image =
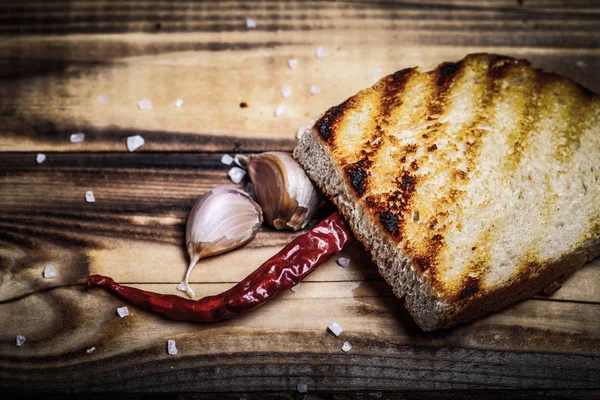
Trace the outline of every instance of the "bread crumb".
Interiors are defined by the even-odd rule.
[[[45,267],[43,273],[44,278],[54,278],[57,276],[55,267],[53,265],[49,265]]]
[[[296,59],[289,59],[287,62],[288,67],[291,69],[296,69],[298,67],[299,63],[300,62]]]
[[[94,203],[95,201],[95,197],[93,192],[91,191],[87,191],[85,194],[85,198],[86,202],[90,203]]]
[[[318,86],[314,85],[312,85],[309,90],[309,91],[311,95],[315,95],[319,94],[321,90],[320,89]]]
[[[246,18],[245,25],[247,29],[255,29],[257,26],[257,24],[255,20],[251,18],[247,17],[249,18]]]
[[[176,341],[174,340],[168,340],[167,343],[167,351],[169,355],[176,355],[178,351],[176,347]]]
[[[110,102],[110,101],[109,97],[105,94],[99,94],[96,99],[100,104],[104,105],[108,105]]]
[[[16,337],[16,341],[15,343],[16,347],[20,347],[25,343],[26,339],[25,337],[21,335],[17,335]]]
[[[238,167],[233,167],[229,170],[228,175],[233,182],[237,184],[238,183],[240,183],[243,179],[246,173],[247,172]]]
[[[338,322],[332,322],[328,327],[328,328],[335,336],[339,336],[342,332],[342,330],[341,326],[336,323]]]
[[[36,162],[39,164],[43,163],[46,159],[46,155],[43,153],[38,153],[36,157]]]
[[[274,113],[275,116],[278,117],[284,115],[287,110],[287,106],[284,104],[279,104],[276,109]]]
[[[281,90],[281,94],[284,98],[288,98],[291,97],[292,93],[292,90],[290,86],[286,85],[285,84]]]
[[[352,349],[352,345],[348,342],[344,342],[344,343],[341,349],[345,352],[347,352],[351,350]]]
[[[151,110],[153,107],[151,101],[148,99],[143,99],[138,102],[138,106],[139,110]]]
[[[348,267],[350,264],[350,259],[348,258],[343,257],[339,257],[336,262],[337,262],[337,264],[344,268]]]
[[[127,317],[129,314],[128,308],[126,306],[122,306],[124,307],[117,308],[117,311],[118,315],[122,318]]]
[[[318,59],[322,59],[326,57],[327,54],[325,48],[322,46],[318,46],[315,51],[315,54]]]
[[[143,137],[139,135],[134,135],[136,136],[131,136],[127,137],[127,147],[129,152],[133,152],[141,147],[145,144],[145,141]]]
[[[183,106],[184,102],[185,101],[181,98],[177,98],[174,103],[174,107],[179,108],[181,108]]]
[[[233,161],[233,157],[227,154],[224,154],[221,159],[221,162],[226,165],[231,165]]]
[[[70,135],[70,142],[73,143],[80,143],[84,141],[85,139],[85,134],[80,132],[79,133],[75,133]]]

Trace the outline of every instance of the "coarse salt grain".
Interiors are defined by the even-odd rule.
[[[95,197],[93,192],[91,191],[87,191],[85,194],[85,198],[86,202],[90,203],[94,203],[95,201]]]
[[[178,351],[176,347],[176,341],[174,340],[168,340],[167,343],[167,351],[169,355],[176,355]]]
[[[43,153],[38,153],[36,157],[36,162],[39,164],[43,163],[46,159],[46,155]]]
[[[255,20],[251,18],[246,18],[245,25],[247,29],[255,29],[257,26],[257,24]]]
[[[341,326],[336,323],[338,322],[332,322],[328,327],[328,328],[335,336],[339,336],[342,332],[342,330]]]
[[[312,95],[316,95],[320,93],[320,88],[318,86],[314,85],[312,85],[309,90],[310,94]]]
[[[96,99],[100,104],[105,105],[109,104],[110,102],[110,101],[109,97],[105,94],[100,94]]]
[[[295,293],[299,290],[300,286],[300,283],[299,283],[295,285],[290,288],[291,291]]]
[[[133,152],[141,147],[145,144],[145,141],[143,137],[139,135],[134,135],[136,136],[131,136],[127,137],[127,147],[129,152]]]
[[[297,391],[300,393],[306,393],[308,390],[308,388],[306,384],[302,383],[298,383],[297,386]]]
[[[296,138],[299,140],[300,140],[302,136],[303,136],[307,129],[305,126],[300,126],[302,127],[299,127],[296,134]]]
[[[21,335],[17,335],[16,337],[16,341],[15,343],[16,347],[20,347],[25,343],[26,339],[25,337]]]
[[[125,306],[117,308],[117,312],[120,317],[123,318],[128,316],[129,314],[128,308]]]
[[[56,269],[53,265],[49,265],[45,267],[43,273],[44,278],[54,278],[58,275],[56,273]]]
[[[227,154],[224,154],[221,159],[221,162],[226,165],[231,165],[233,161],[233,157]]]
[[[234,167],[229,170],[228,175],[233,182],[237,184],[238,183],[240,183],[243,179],[246,173],[247,172],[238,167]]]
[[[279,104],[276,109],[274,113],[275,116],[278,117],[284,114],[287,110],[287,106],[284,104]]]
[[[185,101],[181,98],[177,98],[174,103],[174,106],[177,108],[179,108],[183,106],[184,102]]]
[[[97,349],[94,347],[92,347],[86,350],[87,355],[88,354],[94,353],[93,352]]]
[[[150,110],[153,108],[152,103],[149,99],[143,99],[138,102],[138,106],[139,110]]]
[[[288,67],[291,69],[296,69],[298,67],[299,63],[300,62],[296,59],[289,59],[287,62]]]
[[[80,132],[81,133],[75,133],[70,135],[70,142],[73,143],[80,143],[84,141],[85,139],[85,134]]]
[[[322,46],[318,46],[315,51],[315,54],[318,59],[323,59],[327,54],[325,48]]]
[[[292,90],[290,86],[286,85],[281,89],[281,95],[285,98],[287,98],[291,97],[292,94]]]
[[[352,345],[348,342],[344,342],[344,343],[341,349],[345,352],[347,352],[351,350],[352,349]]]
[[[336,262],[337,262],[337,264],[344,268],[348,267],[350,264],[350,259],[343,257],[339,257]]]

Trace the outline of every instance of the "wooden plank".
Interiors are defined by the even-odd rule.
[[[257,151],[267,149],[292,150],[297,129],[333,105],[375,82],[374,69],[384,74],[417,65],[428,68],[447,60],[456,60],[471,52],[496,52],[530,59],[535,66],[565,74],[595,91],[600,91],[600,81],[596,72],[600,67],[599,35],[600,7],[584,2],[574,4],[573,9],[556,9],[560,3],[539,2],[523,7],[506,3],[439,2],[423,6],[413,2],[297,2],[281,7],[275,2],[97,2],[0,4],[0,34],[22,33],[0,42],[0,83],[4,89],[0,96],[1,151],[126,151],[124,140],[128,135],[141,134],[148,141],[142,151]],[[75,145],[68,142],[69,134],[80,131],[87,133],[87,142]],[[138,111],[137,102],[144,97],[153,100],[152,111]],[[250,14],[259,22],[256,30],[246,31],[243,20]],[[325,59],[317,60],[314,53],[319,44],[329,52]],[[289,111],[281,117],[273,116],[279,103],[286,103]],[[288,84],[294,93],[290,99],[281,98],[280,89]],[[290,70],[285,62],[294,56],[300,63],[298,70]],[[109,95],[110,105],[101,105],[95,100],[99,94]],[[180,96],[186,102],[180,110],[173,107],[173,101]],[[322,92],[315,97],[309,94],[310,85],[318,85]]]

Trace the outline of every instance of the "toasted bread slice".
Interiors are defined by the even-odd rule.
[[[309,176],[337,205],[358,238],[372,254],[381,274],[405,304],[422,329],[431,330],[464,322],[533,295],[566,276],[600,253],[600,98],[567,78],[533,69],[527,61],[486,54],[473,54],[456,63],[443,63],[433,71],[421,72],[416,68],[405,69],[388,76],[322,115],[302,138],[294,154]]]

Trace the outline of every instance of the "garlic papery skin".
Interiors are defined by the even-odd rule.
[[[281,152],[267,152],[261,154],[248,156],[242,160],[248,170],[250,180],[253,185],[257,200],[263,210],[266,222],[277,229],[298,230],[304,227],[310,220],[318,208],[320,201],[320,193],[307,176],[301,166],[294,160],[290,154]]]
[[[234,187],[224,186],[210,190],[199,198],[189,214],[186,230],[186,245],[190,258],[190,263],[181,286],[191,298],[195,294],[189,286],[189,276],[195,265],[200,259],[219,254],[236,248],[248,242],[255,236],[263,221],[262,211],[259,205],[246,193]]]

